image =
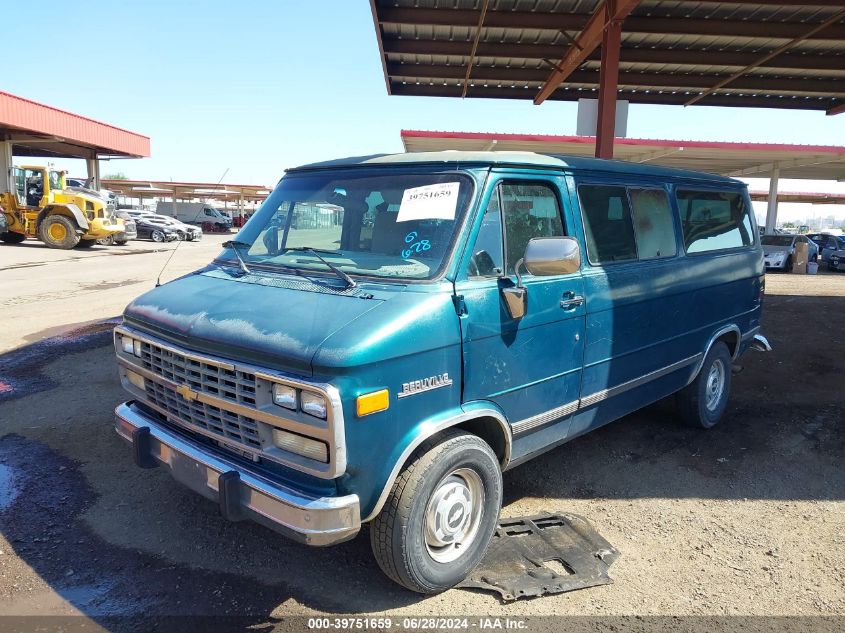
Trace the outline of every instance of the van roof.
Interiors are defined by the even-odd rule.
[[[419,164],[428,164],[501,165],[536,168],[585,171],[705,180],[740,185],[745,185],[740,181],[724,176],[688,170],[615,160],[522,151],[476,151],[447,150],[432,152],[412,152],[392,154],[377,154],[366,156],[350,157],[308,164],[286,170],[291,172],[328,169],[332,168]]]

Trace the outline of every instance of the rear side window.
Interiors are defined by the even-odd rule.
[[[677,200],[682,224],[686,253],[696,253],[737,248],[753,245],[754,240],[749,212],[743,196],[737,192],[726,192],[677,190]]]
[[[674,256],[676,252],[676,239],[672,212],[666,191],[661,189],[640,189],[630,188],[629,192],[632,208],[637,250],[639,259],[643,260]]]
[[[583,214],[587,249],[590,261],[594,264],[634,260],[637,258],[637,252],[626,188],[621,186],[591,185],[582,185],[577,188]]]

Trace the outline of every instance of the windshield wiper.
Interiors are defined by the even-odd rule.
[[[236,240],[230,240],[223,243],[222,246],[232,249],[238,261],[241,270],[246,274],[250,274],[250,270],[246,264],[238,249],[241,247],[251,248],[251,244],[250,244]]]
[[[327,266],[330,270],[346,283],[347,289],[355,287],[357,284],[348,274],[338,268],[320,255],[320,253],[329,254],[335,254],[335,251],[324,249],[317,249],[310,247],[302,246],[304,247],[286,247],[283,251],[290,251],[305,252],[314,256]]]

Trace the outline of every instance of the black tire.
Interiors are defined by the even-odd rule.
[[[26,236],[27,235],[10,231],[2,234],[0,238],[4,243],[11,244],[18,244],[23,242],[26,240]]]
[[[791,273],[793,269],[793,264],[792,255],[788,256],[784,266],[784,271],[788,273]]]
[[[113,235],[109,235],[107,236],[96,240],[98,245],[109,246],[114,245],[115,241]]]
[[[371,547],[377,562],[386,575],[403,587],[422,594],[434,594],[449,589],[464,580],[483,558],[496,527],[502,500],[502,480],[499,462],[489,445],[475,435],[455,430],[442,435],[435,441],[425,442],[417,451],[397,479],[383,509],[370,525]],[[469,513],[467,528],[472,534],[465,550],[449,546],[437,548],[427,539],[426,516],[436,514],[428,511],[436,491],[439,495],[443,512],[438,514],[445,522],[445,528],[453,529],[454,518],[460,525]],[[466,491],[471,489],[470,480],[474,480],[476,489],[482,491],[480,503],[463,506],[455,498],[466,499],[459,494],[443,492],[464,482]]]
[[[118,241],[114,241],[113,244],[119,246],[123,246],[127,244],[128,242],[128,240],[122,240]]]
[[[95,240],[81,239],[75,248],[91,248],[94,244],[99,243],[99,240]]]
[[[161,243],[165,241],[165,235],[162,231],[158,230],[154,230],[151,234],[151,238],[154,242]]]
[[[697,376],[690,384],[676,394],[676,405],[680,418],[686,425],[706,429],[712,428],[720,422],[726,408],[730,393],[732,374],[732,356],[726,344],[720,341],[713,345],[705,358]],[[713,383],[721,380],[718,396],[712,394],[717,388]],[[713,372],[720,375],[714,378]]]
[[[79,243],[80,238],[77,232],[77,227],[75,223],[67,217],[60,215],[47,215],[41,222],[38,228],[39,237],[48,247],[52,248],[68,250],[73,248]],[[59,226],[63,230],[62,237],[57,237],[53,231],[59,231]]]

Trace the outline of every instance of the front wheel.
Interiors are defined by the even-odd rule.
[[[156,242],[160,243],[165,241],[165,236],[163,232],[158,230],[154,230],[151,235],[151,239],[155,242]]]
[[[689,426],[708,429],[719,423],[725,411],[730,393],[732,374],[732,356],[726,344],[720,341],[713,345],[705,358],[697,376],[692,383],[676,394],[676,405],[682,421]]]
[[[396,480],[384,508],[372,523],[370,531],[371,546],[377,562],[386,575],[399,584],[413,591],[425,594],[440,593],[463,581],[482,559],[496,528],[502,497],[502,480],[499,462],[489,445],[475,435],[452,430],[435,441],[424,443]]]
[[[50,215],[42,220],[38,228],[39,237],[48,247],[68,250],[73,248],[78,244],[80,240],[75,223],[67,217],[60,215]]]
[[[786,261],[784,265],[784,269],[786,273],[791,273],[793,269],[793,260],[791,255],[789,256],[788,256]]]

